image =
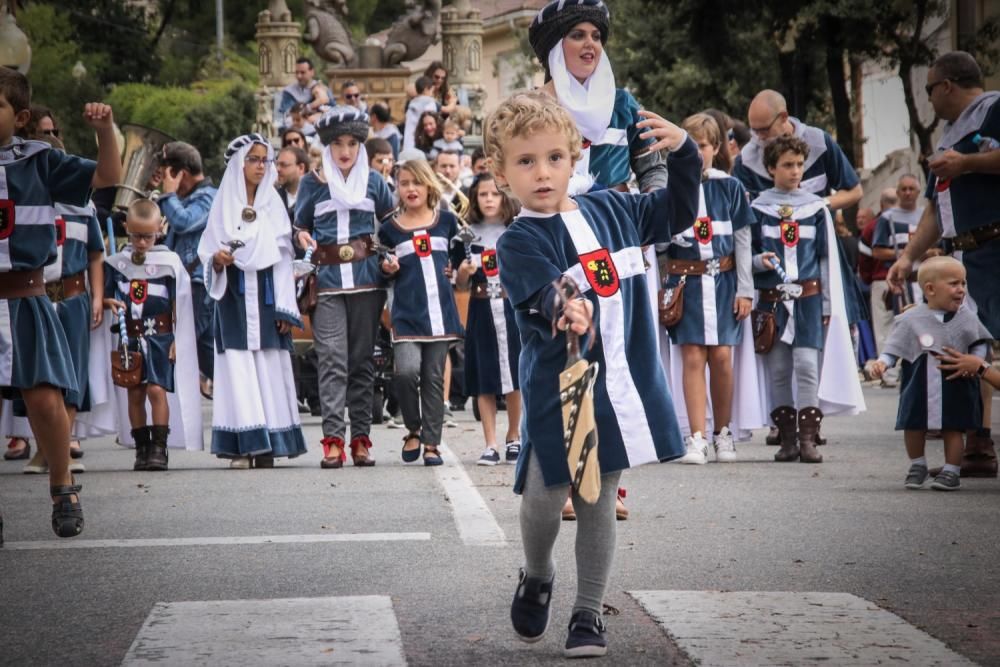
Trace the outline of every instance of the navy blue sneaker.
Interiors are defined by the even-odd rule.
[[[527,577],[526,572],[522,568],[519,573],[519,583],[511,607],[511,619],[514,630],[522,641],[529,643],[535,643],[542,639],[547,629],[549,621],[549,612],[554,580],[554,575],[548,580]]]
[[[564,656],[568,658],[601,657],[607,653],[606,627],[601,617],[588,610],[579,610],[572,615],[569,626],[569,632],[564,649]]]

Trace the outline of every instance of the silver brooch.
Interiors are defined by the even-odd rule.
[[[244,222],[249,223],[256,221],[257,214],[253,207],[248,206],[243,208],[242,212],[241,217]]]
[[[717,276],[721,273],[721,264],[719,258],[714,258],[707,261],[706,264],[706,273],[713,278]]]

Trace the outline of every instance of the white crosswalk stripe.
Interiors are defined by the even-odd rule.
[[[384,596],[346,596],[338,597],[174,602],[157,604],[145,621],[122,663],[124,667],[155,665],[159,667],[209,665],[215,667],[257,665],[406,665],[401,637],[390,597]]]
[[[951,650],[938,640],[871,602],[847,593],[805,592],[740,592],[655,590],[629,592],[695,663],[706,667],[736,665],[743,667],[771,665],[839,665],[912,664],[955,667],[976,664]]]

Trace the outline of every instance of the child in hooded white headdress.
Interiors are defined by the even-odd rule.
[[[235,138],[226,151],[227,167],[198,249],[205,271],[208,293],[214,305],[215,381],[213,412],[212,454],[231,459],[231,468],[273,467],[275,457],[295,457],[306,451],[298,414],[291,362],[291,326],[302,326],[296,302],[292,266],[293,254],[287,213],[275,188],[274,148],[258,133]]]

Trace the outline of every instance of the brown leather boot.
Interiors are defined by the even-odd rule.
[[[781,406],[772,411],[770,417],[779,430],[780,448],[773,458],[778,462],[789,462],[798,460],[800,452],[797,442],[796,421],[796,412],[793,406]]]
[[[823,417],[822,411],[815,407],[802,408],[798,413],[798,421],[800,456],[801,462],[810,463],[821,463],[824,459],[817,449],[817,437]]]
[[[147,470],[150,445],[150,428],[146,426],[130,430],[135,443],[135,460],[133,468],[134,471],[143,471]]]
[[[170,430],[168,426],[158,425],[150,426],[151,439],[147,464],[147,470],[152,471],[164,471],[168,469],[167,441],[168,435]]]
[[[966,437],[966,441],[964,453],[961,465],[961,476],[968,478],[996,478],[998,474],[998,463],[993,441],[990,437],[977,435],[975,431],[968,431]]]

